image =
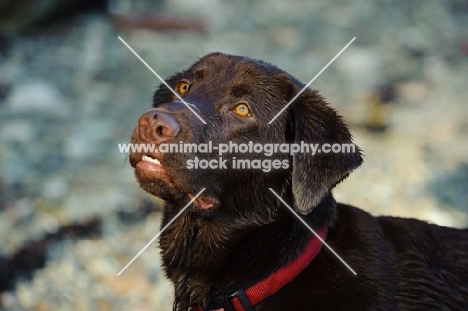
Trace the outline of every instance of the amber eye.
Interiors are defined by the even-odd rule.
[[[181,83],[177,84],[176,88],[175,88],[178,93],[182,95],[185,95],[189,90],[190,84],[187,82],[179,82]]]
[[[234,112],[238,115],[242,117],[245,117],[250,115],[250,113],[249,109],[247,105],[243,103],[236,105],[234,109]]]

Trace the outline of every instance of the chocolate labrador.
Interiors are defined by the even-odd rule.
[[[390,217],[374,217],[361,209],[336,202],[330,190],[361,164],[361,154],[342,119],[317,92],[309,89],[289,74],[266,62],[245,57],[214,53],[202,58],[185,71],[175,74],[155,91],[152,108],[140,117],[131,139],[132,144],[145,144],[149,149],[143,152],[131,152],[130,158],[137,180],[144,190],[165,200],[162,227],[168,226],[159,237],[165,273],[175,286],[175,310],[468,310],[468,231],[436,226],[419,220]]]

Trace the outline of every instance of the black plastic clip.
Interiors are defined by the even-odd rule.
[[[233,298],[238,297],[242,305],[246,311],[253,311],[255,310],[251,303],[246,295],[244,290],[240,290],[228,295],[221,295],[212,297],[209,302],[207,310],[214,310],[223,309],[226,311],[235,311],[230,301]]]

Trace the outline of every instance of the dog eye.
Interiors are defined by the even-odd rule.
[[[238,115],[242,117],[245,117],[251,115],[248,107],[245,103],[241,103],[241,104],[236,105],[234,109],[234,112]]]
[[[175,89],[179,94],[184,95],[189,91],[190,85],[189,83],[184,81],[185,82],[181,82],[178,84],[177,85]]]

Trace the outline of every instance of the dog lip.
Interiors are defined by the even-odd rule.
[[[140,159],[136,161],[135,166],[135,172],[142,180],[150,182],[156,180],[161,180],[166,182],[170,184],[171,183],[170,178],[159,160],[151,156],[147,155],[143,155]]]
[[[142,160],[140,162],[139,160],[135,166],[135,169],[138,171],[144,171],[148,172],[144,175],[148,175],[150,171],[151,172],[155,172],[166,173],[163,167],[159,164],[157,164],[153,162]]]
[[[135,168],[138,169],[150,171],[164,171],[164,170],[160,164],[156,164],[156,163],[143,160],[142,160],[138,162],[137,163]]]

